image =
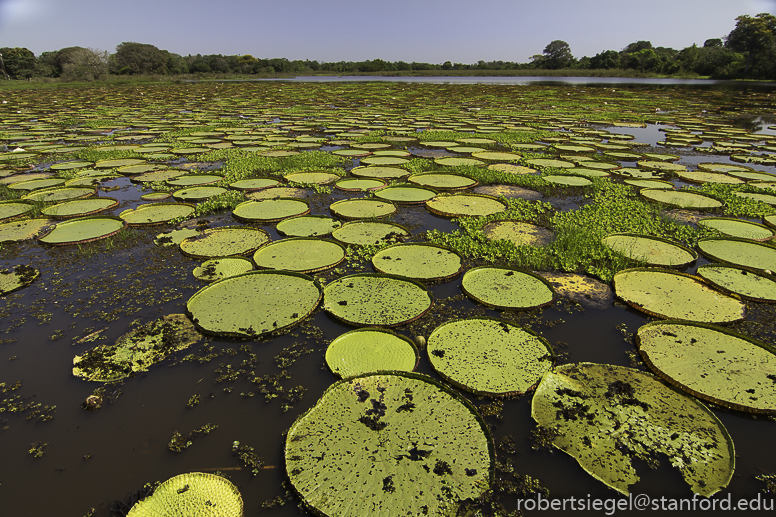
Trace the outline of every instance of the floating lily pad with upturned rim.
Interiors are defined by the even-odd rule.
[[[462,269],[463,259],[458,253],[438,245],[422,243],[409,243],[390,246],[379,251],[372,257],[372,264],[377,272],[403,276],[422,281],[432,281],[448,279],[458,275]]]
[[[382,243],[391,236],[397,236],[402,237],[409,236],[410,232],[405,228],[397,224],[384,222],[362,221],[353,221],[345,224],[333,231],[332,235],[336,240],[345,244],[354,245],[374,245]]]
[[[456,217],[467,216],[471,217],[492,215],[493,214],[502,212],[507,209],[506,205],[494,197],[480,194],[453,194],[449,195],[440,195],[426,202],[425,206],[432,213],[446,217]]]
[[[708,497],[727,486],[733,475],[735,464],[735,453],[732,440],[723,425],[706,406],[696,399],[667,386],[650,374],[625,367],[590,363],[559,365],[545,375],[533,396],[531,415],[541,428],[551,432],[553,445],[573,457],[585,471],[608,486],[627,495],[631,486],[639,480],[633,465],[633,456],[643,459],[665,454],[671,463],[678,468],[694,493]]]
[[[208,229],[198,235],[185,238],[180,244],[180,250],[184,255],[201,259],[246,255],[254,252],[261,247],[270,242],[270,237],[265,230],[244,226],[227,226]]]
[[[193,276],[198,280],[205,282],[211,282],[238,275],[251,271],[254,267],[252,262],[246,258],[236,257],[224,257],[207,260],[193,270]]]
[[[538,159],[529,159],[525,162],[532,166],[539,167],[571,168],[576,167],[574,163],[562,160],[537,158]]]
[[[398,204],[422,204],[436,196],[437,192],[431,189],[417,186],[396,185],[390,186],[375,192],[375,197],[389,201]]]
[[[555,294],[549,282],[540,276],[521,270],[502,267],[484,266],[471,269],[464,274],[462,281],[462,289],[465,294],[475,301],[489,307],[500,309],[527,309],[540,307],[548,305],[554,300]]]
[[[168,192],[150,192],[152,193],[145,194],[141,196],[141,200],[147,201],[151,201],[155,202],[165,200],[170,198],[171,194]]]
[[[106,238],[116,234],[124,228],[126,224],[122,219],[112,216],[90,216],[72,219],[58,223],[47,233],[38,237],[38,241],[55,246],[64,245],[81,244]]]
[[[655,179],[651,179],[627,178],[623,180],[625,184],[639,188],[650,189],[663,189],[672,190],[676,187],[671,182]]]
[[[771,229],[764,225],[744,220],[731,218],[717,217],[711,217],[699,220],[697,225],[709,228],[714,229],[726,235],[734,237],[763,241],[767,240],[773,237],[774,233]]]
[[[272,198],[274,199],[252,200],[241,203],[235,207],[232,213],[233,217],[240,221],[249,222],[264,223],[262,224],[277,222],[287,218],[308,214],[311,210],[308,202],[304,200],[295,198]]]
[[[495,455],[491,437],[477,411],[466,399],[426,376],[407,372],[369,374],[339,381],[326,390],[316,405],[298,418],[288,431],[285,447],[285,463],[291,484],[310,510],[326,516],[401,515],[455,516],[463,500],[478,498],[490,488]]]
[[[278,180],[270,178],[250,178],[246,179],[238,180],[229,184],[229,187],[233,189],[247,191],[252,191],[261,190],[267,188],[274,187],[280,184]]]
[[[146,164],[146,160],[140,159],[124,158],[126,159],[115,159],[101,160],[95,163],[94,167],[99,169],[106,168],[117,168],[127,166]]]
[[[634,268],[621,271],[614,275],[613,282],[616,295],[637,310],[659,318],[708,323],[730,323],[741,320],[745,317],[746,305],[737,299],[723,294],[711,288],[699,277],[670,270],[655,268]]]
[[[284,179],[289,182],[315,184],[323,185],[332,183],[341,178],[341,176],[330,172],[322,171],[315,171],[311,172],[296,172],[284,175]]]
[[[573,175],[548,175],[541,178],[551,185],[561,186],[578,187],[583,187],[592,185],[592,181],[586,177]]]
[[[227,189],[215,186],[191,186],[193,187],[184,188],[173,192],[172,195],[176,200],[183,201],[191,201],[195,202],[199,201],[203,201],[217,195],[227,192]]]
[[[223,177],[218,175],[210,174],[186,174],[165,181],[165,183],[170,186],[179,187],[187,187],[209,185],[222,181]]]
[[[702,254],[712,260],[769,272],[776,271],[776,248],[756,241],[732,237],[721,238],[715,237],[700,238],[696,246]]]
[[[60,219],[75,217],[80,217],[94,214],[117,207],[119,203],[117,199],[108,197],[92,197],[92,198],[73,200],[45,207],[41,210],[41,214],[45,216]]]
[[[21,217],[34,210],[35,206],[33,202],[11,199],[13,200],[4,200],[0,201],[0,222],[6,222],[16,218]]]
[[[615,252],[631,259],[641,261],[653,266],[672,267],[683,267],[689,265],[698,258],[698,254],[692,249],[672,240],[652,236],[626,233],[618,233],[608,235],[602,239],[602,243]]]
[[[312,278],[306,275],[287,271],[266,270],[249,272],[220,280],[205,287],[193,295],[186,304],[187,313],[198,328],[204,333],[230,337],[255,338],[261,335],[287,328],[302,321],[316,309],[323,295],[320,285]]]
[[[440,158],[435,158],[434,162],[439,165],[455,167],[458,166],[478,166],[485,165],[485,162],[477,159],[472,158],[454,157],[444,157]]]
[[[773,276],[759,273],[740,267],[721,264],[708,264],[698,267],[696,274],[723,292],[731,292],[745,299],[771,303],[776,302],[776,280]]]
[[[308,237],[328,235],[342,226],[342,222],[327,216],[315,215],[302,215],[304,216],[291,217],[278,222],[276,228],[278,233],[291,237]]]
[[[28,200],[36,202],[49,203],[55,203],[70,200],[83,198],[92,196],[96,194],[96,189],[88,187],[56,187],[54,188],[41,190],[33,192],[22,197],[23,200]]]
[[[185,515],[191,517],[243,517],[243,500],[237,487],[230,481],[222,477],[208,473],[193,472],[179,475],[169,479],[157,487],[152,495],[135,503],[126,516],[131,517],[169,517]]]
[[[361,178],[393,179],[397,179],[409,175],[408,171],[397,167],[377,166],[369,166],[367,167],[354,167],[350,172],[355,176]]]
[[[28,286],[32,284],[40,275],[40,271],[36,268],[24,265],[19,265],[12,270],[0,269],[0,296],[4,296],[10,293]]]
[[[534,246],[539,247],[548,245],[553,241],[555,234],[546,228],[530,223],[520,221],[504,220],[489,222],[481,229],[482,234],[489,240],[507,240],[511,242],[516,246]]]
[[[554,355],[547,341],[533,332],[507,321],[493,318],[470,318],[447,322],[436,328],[429,337],[427,347],[431,365],[443,378],[464,389],[479,395],[502,396],[523,394],[537,385],[543,375],[552,367]]]
[[[743,198],[762,202],[767,204],[771,206],[776,206],[776,195],[767,194],[752,192],[734,192],[733,195]]]
[[[642,189],[638,193],[646,199],[679,208],[690,208],[699,210],[719,208],[723,206],[722,202],[711,197],[696,193],[682,190]]]
[[[447,173],[430,172],[426,173],[415,174],[409,177],[408,181],[423,187],[430,187],[439,190],[460,190],[476,186],[478,182],[471,178],[462,175]]]
[[[363,178],[344,178],[336,182],[335,187],[340,190],[357,192],[360,191],[368,191],[380,189],[386,186],[385,182],[379,179]]]
[[[87,167],[91,167],[93,164],[93,162],[85,161],[71,161],[69,162],[64,162],[53,164],[50,167],[51,170],[68,170]]]
[[[341,263],[345,257],[345,249],[339,244],[334,241],[307,237],[295,237],[274,242],[257,250],[253,256],[253,260],[259,269],[280,269],[304,273],[311,273],[331,268]]]
[[[33,218],[19,221],[13,221],[0,223],[0,243],[7,242],[14,242],[31,239],[45,231],[54,223],[54,220],[49,218]]]
[[[347,220],[386,217],[393,214],[397,211],[397,207],[391,202],[377,199],[346,199],[334,203],[330,205],[330,210],[337,216]]]
[[[129,226],[139,226],[161,224],[165,223],[180,217],[188,217],[195,213],[195,206],[185,203],[162,203],[160,202],[140,205],[134,209],[130,209],[120,212],[119,217],[126,221]]]
[[[44,178],[21,181],[8,185],[8,189],[12,190],[33,191],[46,188],[58,187],[65,184],[65,179],[49,177],[51,178]]]
[[[637,348],[645,363],[659,376],[680,389],[703,400],[739,411],[762,414],[776,414],[776,392],[773,388],[776,371],[776,348],[747,336],[719,327],[675,321],[663,321],[646,324],[639,329],[636,335]]]
[[[334,339],[325,351],[325,361],[332,372],[339,377],[344,378],[379,371],[414,371],[419,359],[418,350],[410,339],[386,329],[370,328],[363,328],[347,332]]]
[[[407,278],[393,275],[370,273],[363,273],[343,277],[330,283],[325,286],[324,309],[338,319],[355,326],[369,326],[392,327],[413,321],[423,316],[430,308],[433,301],[432,294],[420,283]]]

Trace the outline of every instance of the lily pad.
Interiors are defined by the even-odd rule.
[[[512,164],[500,163],[498,164],[492,164],[487,167],[488,170],[493,170],[503,172],[510,174],[520,175],[525,174],[535,174],[539,172],[535,169],[527,167]]]
[[[19,265],[12,270],[0,269],[0,296],[4,296],[10,293],[28,286],[32,284],[40,275],[40,271],[36,268],[25,265]]]
[[[446,173],[438,173],[433,172],[416,174],[409,177],[408,181],[423,187],[429,187],[438,190],[459,190],[468,188],[478,185],[477,181],[471,178],[462,175]]]
[[[187,174],[166,180],[166,185],[177,187],[186,187],[208,185],[217,183],[223,180],[222,176],[210,174]]]
[[[393,214],[398,210],[392,202],[375,199],[346,199],[330,204],[330,210],[337,216],[347,220],[385,217]]]
[[[234,276],[213,283],[196,292],[187,302],[186,309],[198,329],[207,334],[252,339],[268,333],[284,329],[302,321],[316,309],[322,297],[322,290],[319,284],[312,278],[303,274],[285,271],[266,270],[250,272]]]
[[[270,178],[251,178],[234,181],[234,182],[229,184],[230,188],[238,190],[249,191],[261,190],[267,188],[274,187],[280,184],[278,180]]]
[[[287,174],[283,178],[289,182],[303,183],[323,185],[333,183],[342,177],[336,174],[324,171],[315,171],[313,172],[298,172]]]
[[[310,210],[309,204],[304,200],[293,198],[272,198],[274,199],[252,200],[241,203],[235,207],[232,213],[233,217],[239,221],[260,223],[264,224],[268,223],[277,222],[287,218],[308,214]]]
[[[776,392],[773,388],[776,371],[776,348],[741,334],[713,326],[669,321],[650,323],[639,328],[636,337],[639,352],[647,365],[658,375],[671,384],[703,400],[739,411],[763,414],[776,414]]]
[[[434,369],[443,377],[455,385],[479,395],[502,396],[523,394],[536,386],[544,374],[552,367],[554,356],[551,348],[545,339],[530,331],[504,320],[488,318],[470,318],[448,322],[436,328],[428,338],[429,359]]]
[[[304,237],[295,237],[274,242],[257,250],[253,256],[254,263],[261,269],[273,269],[293,271],[303,273],[311,273],[331,268],[341,263],[345,257],[345,249],[338,243],[328,240]]]
[[[272,240],[268,233],[261,229],[242,226],[231,226],[227,227],[219,227],[207,230],[198,235],[185,238],[180,244],[180,249],[183,254],[195,258],[204,259],[245,255],[252,253]]]
[[[56,187],[64,184],[66,180],[65,179],[49,177],[51,178],[45,178],[35,179],[13,183],[7,187],[11,190],[33,191],[39,189]]]
[[[475,301],[489,307],[501,309],[526,309],[540,307],[548,305],[553,301],[555,294],[549,282],[540,276],[528,272],[510,268],[485,266],[471,269],[464,274],[462,281],[462,289],[464,293]]]
[[[697,252],[676,242],[666,239],[651,236],[625,233],[619,233],[606,236],[602,240],[603,244],[620,255],[655,266],[672,267],[682,267],[690,264],[698,258]]]
[[[276,229],[280,234],[292,237],[302,237],[323,236],[331,233],[341,227],[342,223],[339,221],[327,216],[313,215],[305,215],[285,219],[277,223]]]
[[[183,228],[162,233],[156,236],[153,244],[164,246],[177,246],[186,238],[198,235],[203,232],[198,230],[189,228]]]
[[[337,318],[347,323],[357,326],[371,326],[392,327],[418,319],[430,309],[433,299],[431,294],[422,284],[407,278],[384,274],[365,273],[346,276],[325,285],[324,309]]]
[[[679,178],[685,181],[695,183],[709,183],[732,184],[741,184],[745,182],[741,179],[737,178],[725,174],[700,171],[679,171],[677,174]]]
[[[422,281],[431,281],[449,279],[459,274],[462,269],[463,259],[458,253],[443,247],[432,244],[418,243],[409,243],[390,246],[379,251],[373,256],[372,261],[373,266],[377,272],[403,276]]]
[[[543,227],[529,223],[518,221],[502,220],[488,223],[481,230],[482,234],[489,240],[507,240],[518,246],[522,245],[539,247],[548,245],[553,241],[555,234],[551,231]]]
[[[624,183],[641,189],[664,189],[671,190],[675,188],[673,183],[666,181],[655,179],[628,179],[630,178],[624,180]]]
[[[27,214],[35,208],[34,203],[26,201],[14,200],[5,200],[0,202],[0,222],[9,221],[16,218],[21,217]]]
[[[23,200],[27,200],[35,202],[50,203],[54,203],[92,196],[96,194],[96,189],[88,187],[59,187],[57,188],[46,189],[33,192],[22,197]]]
[[[0,243],[12,241],[13,242],[31,239],[35,237],[48,229],[54,221],[48,218],[34,218],[18,221],[13,221],[0,224]]]
[[[41,214],[50,217],[65,219],[63,218],[79,217],[94,214],[117,207],[119,203],[117,199],[106,197],[94,197],[92,198],[68,201],[54,205],[45,207],[41,210]]]
[[[767,240],[773,237],[774,233],[771,229],[764,225],[740,219],[716,217],[705,218],[698,221],[698,225],[708,228],[714,229],[726,235],[736,237],[762,241]]]
[[[679,208],[689,208],[701,210],[719,208],[723,206],[722,202],[708,196],[682,190],[647,189],[643,189],[638,193],[646,199]]]
[[[446,217],[459,217],[463,216],[474,217],[479,217],[502,212],[507,209],[506,205],[497,199],[491,196],[476,194],[454,194],[450,195],[440,195],[426,202],[426,207],[431,213]]]
[[[295,198],[302,199],[307,197],[310,191],[301,188],[285,187],[271,187],[257,191],[253,191],[246,193],[245,197],[254,200],[272,199],[287,198]]]
[[[378,191],[374,194],[376,198],[386,200],[398,204],[422,204],[436,196],[437,192],[429,188],[425,188],[417,186],[403,186],[397,185],[387,187]]]
[[[742,320],[745,315],[745,304],[734,298],[722,294],[708,286],[698,277],[673,271],[654,268],[635,268],[621,271],[615,274],[613,281],[616,295],[638,310],[660,318],[709,323],[728,323]]]
[[[576,459],[580,466],[598,480],[624,494],[628,494],[631,485],[640,480],[633,466],[633,458],[647,459],[665,453],[673,467],[678,468],[694,493],[708,497],[727,486],[734,472],[735,456],[732,440],[721,422],[698,400],[667,387],[652,375],[625,367],[588,363],[559,365],[544,376],[532,400],[532,416],[539,425],[553,433],[552,444]]]
[[[350,172],[355,176],[361,178],[393,179],[397,179],[409,175],[408,171],[397,167],[377,166],[369,166],[367,167],[355,167]]]
[[[405,237],[410,235],[409,231],[399,225],[391,223],[364,221],[354,221],[345,224],[333,231],[332,235],[336,240],[345,244],[354,245],[371,245],[380,244],[391,238],[398,238]]]
[[[345,178],[336,182],[335,187],[340,190],[357,192],[364,191],[368,191],[380,189],[386,186],[386,184],[383,180],[367,178]]]
[[[328,347],[325,354],[326,363],[334,374],[342,378],[365,374],[370,372],[387,371],[411,371],[415,369],[419,359],[417,348],[410,339],[385,329],[363,328],[347,332],[334,339]]]
[[[254,267],[252,262],[248,259],[237,257],[225,257],[206,260],[203,264],[193,270],[193,276],[198,280],[205,282],[212,282],[245,273],[251,271]]]
[[[439,165],[454,167],[461,166],[480,166],[486,164],[481,160],[472,158],[456,157],[442,157],[440,158],[435,158],[435,163]]]
[[[129,158],[125,159],[117,159],[101,160],[95,163],[94,167],[99,169],[108,168],[115,168],[145,164],[147,161],[140,159],[134,159]]]
[[[722,238],[711,237],[698,240],[697,246],[701,253],[712,260],[768,272],[776,271],[776,248],[759,242],[732,237]]]
[[[151,203],[140,205],[134,209],[125,210],[119,214],[120,218],[127,222],[128,226],[139,226],[160,224],[165,223],[180,217],[186,218],[195,213],[195,206],[185,203]]]
[[[548,175],[543,177],[541,178],[552,185],[576,187],[583,187],[592,185],[592,181],[586,177],[571,175]]]
[[[176,476],[166,481],[157,487],[152,495],[135,503],[127,515],[129,517],[172,517],[184,515],[191,517],[243,517],[243,502],[238,489],[233,483],[222,477],[207,473],[193,472]]]
[[[291,483],[308,507],[317,514],[331,516],[359,516],[376,514],[454,516],[463,500],[477,498],[489,489],[494,460],[492,440],[484,424],[471,404],[451,390],[423,375],[397,372],[371,374],[340,381],[328,388],[316,405],[296,420],[288,431],[285,448],[286,467]]]
[[[190,201],[192,202],[203,201],[217,195],[227,192],[226,188],[214,186],[193,186],[191,187],[185,188],[174,191],[172,194],[176,200],[185,202]]]
[[[38,237],[38,241],[55,246],[64,245],[81,244],[106,238],[116,234],[126,226],[125,222],[121,218],[110,216],[89,216],[72,219],[58,223],[47,233]]]
[[[735,196],[762,202],[772,206],[776,206],[776,195],[766,194],[751,192],[734,192]]]
[[[745,268],[720,264],[707,264],[697,268],[697,275],[724,292],[731,292],[743,298],[763,302],[776,302],[776,280],[771,275],[761,274]]]
[[[525,162],[536,167],[542,168],[546,167],[565,168],[571,168],[576,167],[574,163],[562,160],[537,158],[535,159],[529,159]]]

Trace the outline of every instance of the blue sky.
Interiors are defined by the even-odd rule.
[[[575,57],[592,56],[604,50],[620,50],[633,41],[648,40],[655,46],[682,48],[727,35],[735,26],[736,16],[764,12],[776,13],[776,0],[379,0],[218,0],[134,0],[125,3],[112,0],[0,0],[0,47],[25,47],[37,54],[70,46],[81,46],[114,52],[117,44],[127,41],[148,43],[177,54],[250,54],[259,58],[281,57],[325,61],[357,61],[379,58],[390,61],[452,62],[471,63],[495,60],[527,62],[553,40],[560,39],[568,42]]]

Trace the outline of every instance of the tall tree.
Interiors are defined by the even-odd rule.
[[[116,47],[116,52],[112,57],[112,72],[120,74],[163,74],[167,73],[168,54],[153,45],[133,42],[123,42]]]
[[[567,42],[560,40],[554,40],[546,46],[543,52],[543,56],[542,63],[545,68],[554,69],[564,68],[570,65],[573,58],[569,44]]]
[[[0,49],[0,53],[5,71],[11,78],[18,79],[30,78],[34,74],[36,67],[36,59],[33,52],[25,48],[16,47],[12,48],[5,47]]]
[[[726,46],[734,51],[746,54],[746,62],[744,74],[749,75],[752,70],[755,76],[766,77],[773,77],[774,65],[773,60],[776,55],[776,16],[766,13],[761,13],[753,17],[745,15],[736,18],[737,22],[736,26],[727,37]]]

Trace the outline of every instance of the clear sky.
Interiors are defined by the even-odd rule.
[[[633,41],[648,40],[654,45],[682,49],[695,43],[701,46],[706,39],[725,37],[735,26],[735,17],[766,12],[776,14],[776,0],[309,0],[0,0],[0,47],[26,47],[36,54],[71,46],[79,46],[114,52],[117,44],[130,41],[148,43],[177,54],[250,54],[258,58],[280,57],[326,61],[358,61],[379,58],[389,61],[451,62],[472,63],[496,60],[526,62],[555,39],[567,41],[574,57],[591,56],[604,50],[620,50]]]

